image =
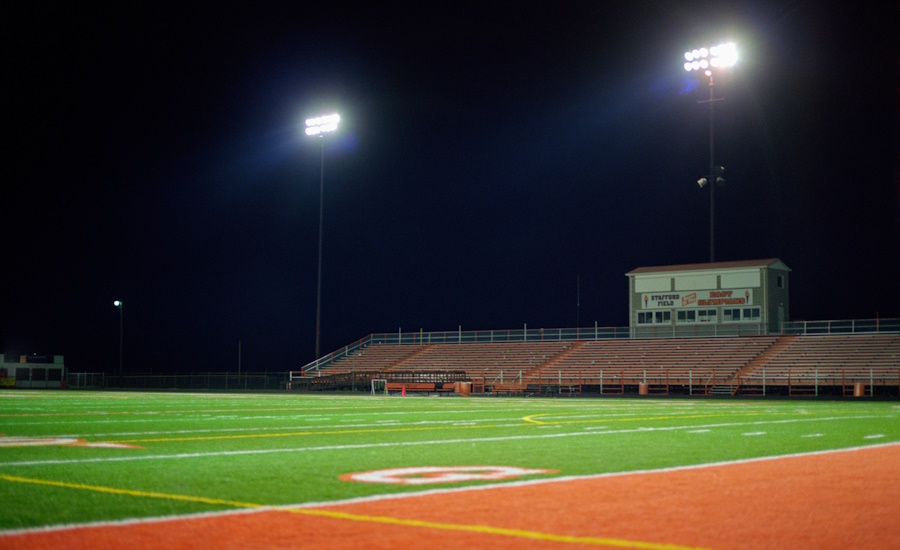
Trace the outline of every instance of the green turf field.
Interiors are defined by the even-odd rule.
[[[718,400],[589,398],[394,397],[270,394],[111,393],[64,391],[0,391],[0,530],[229,510],[245,507],[313,503],[497,481],[413,485],[366,483],[339,479],[346,474],[383,469],[430,466],[504,466],[555,471],[523,479],[652,469],[900,442],[900,404],[895,401]]]

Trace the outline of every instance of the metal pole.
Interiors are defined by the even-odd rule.
[[[123,375],[123,319],[124,303],[120,301],[119,305],[120,315],[120,330],[119,363],[119,376],[122,377]]]
[[[323,232],[324,181],[324,147],[325,143],[323,138],[321,142],[320,173],[320,191],[319,214],[318,254],[317,296],[316,309],[316,328],[315,351],[315,357],[318,361],[320,354],[321,313],[322,264]]]
[[[709,76],[709,90],[710,94],[709,101],[710,115],[709,119],[710,129],[710,148],[709,171],[710,201],[710,262],[715,262],[714,239],[715,227],[714,220],[715,196],[716,176],[714,172],[714,84],[713,75]]]
[[[580,325],[580,273],[577,277],[576,310],[576,330]],[[577,329],[576,331],[576,340],[577,338]]]

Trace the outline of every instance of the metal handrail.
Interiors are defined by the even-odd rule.
[[[651,334],[643,333],[644,327],[601,327],[597,326],[578,328],[528,329],[527,325],[521,329],[463,331],[460,327],[457,331],[374,333],[311,362],[301,368],[304,375],[313,374],[335,361],[353,354],[371,345],[379,344],[419,345],[445,343],[493,343],[585,341],[591,340],[734,337],[734,333],[726,330],[735,325],[724,324],[721,334],[718,330],[719,324],[705,327],[713,332],[693,335],[685,335],[676,331],[684,325],[654,326]],[[784,322],[780,333],[768,334],[761,330],[751,331],[745,336],[806,335],[833,335],[887,333],[900,333],[900,318],[880,319],[809,321],[798,321]]]

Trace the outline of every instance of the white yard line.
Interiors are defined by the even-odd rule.
[[[220,457],[313,452],[408,447],[432,445],[484,443],[525,440],[550,439],[623,434],[738,427],[745,426],[759,426],[813,422],[824,422],[882,418],[880,415],[828,417],[723,423],[700,425],[654,427],[638,427],[618,430],[598,431],[584,431],[561,433],[449,439],[442,439],[418,441],[333,445],[272,449],[258,449],[126,456],[64,459],[25,460],[0,462],[0,468],[58,465],[105,463],[139,461],[175,460]]]

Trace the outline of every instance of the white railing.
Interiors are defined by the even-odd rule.
[[[881,319],[846,320],[800,321],[784,322],[782,334],[815,335],[856,334],[881,333],[895,333],[900,332],[900,319],[893,318]]]
[[[509,342],[572,341],[661,338],[698,338],[766,335],[765,327],[759,323],[668,325],[653,325],[630,327],[601,327],[597,326],[578,328],[528,329],[527,325],[521,329],[463,331],[461,327],[455,331],[415,332],[375,333],[326,355],[302,367],[303,374],[314,375],[322,368],[374,344],[423,345],[446,343],[505,343]],[[864,319],[858,320],[799,321],[784,323],[781,334],[802,335],[900,333],[900,319]]]

